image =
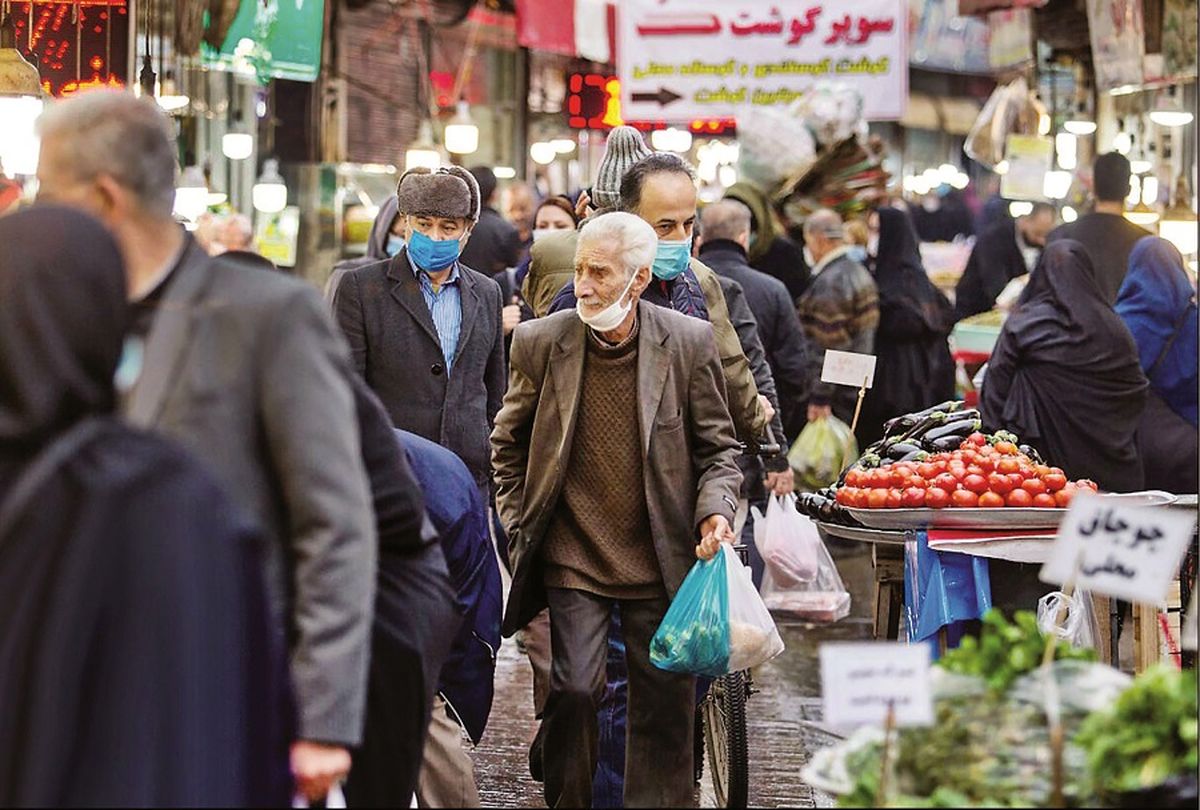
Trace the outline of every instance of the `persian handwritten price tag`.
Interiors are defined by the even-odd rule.
[[[895,711],[895,726],[927,726],[933,723],[932,695],[930,681],[931,652],[928,644],[868,643],[833,643],[821,645],[820,652],[824,721],[835,727],[846,728],[862,725],[884,725],[890,707]]]
[[[1050,558],[1040,572],[1042,582],[1061,584],[1073,581],[1077,588],[1135,602],[1160,605],[1165,601],[1170,583],[1177,572],[1195,528],[1195,516],[1188,512],[1163,508],[1124,505],[1101,496],[1082,496],[1074,498],[1060,529]]]
[[[851,386],[856,388],[865,387],[869,389],[873,384],[876,365],[876,356],[870,355],[832,350],[826,350],[821,378],[821,382]]]

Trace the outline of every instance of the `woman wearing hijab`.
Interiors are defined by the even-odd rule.
[[[283,804],[290,798],[287,747],[291,734],[281,642],[270,632],[256,545],[258,538],[199,464],[171,443],[123,425],[115,415],[114,379],[129,317],[123,268],[116,244],[98,222],[65,208],[41,207],[0,219],[0,806],[170,806]]]
[[[922,264],[915,232],[906,214],[894,208],[880,207],[876,213],[879,220],[877,249],[871,264],[879,294],[880,321],[876,335],[877,363],[873,387],[867,392],[857,430],[858,445],[865,447],[883,437],[883,423],[892,417],[921,410],[951,398],[954,393],[954,365],[946,339],[953,326],[953,308],[944,295],[932,284]]]
[[[1009,430],[1040,451],[1048,463],[1064,468],[1069,478],[1091,478],[1105,491],[1128,492],[1142,489],[1143,477],[1135,436],[1146,398],[1147,381],[1139,362],[1138,349],[1126,326],[1105,299],[1096,281],[1094,268],[1083,245],[1072,239],[1050,243],[1034,270],[1014,312],[1007,319],[988,366],[981,394],[981,409],[986,427]]]
[[[1115,309],[1133,336],[1142,370],[1151,384],[1137,436],[1147,488],[1194,494],[1198,489],[1198,397],[1197,308],[1195,292],[1184,268],[1182,257],[1174,245],[1159,237],[1146,237],[1138,242],[1131,253],[1129,270],[1120,290]]]

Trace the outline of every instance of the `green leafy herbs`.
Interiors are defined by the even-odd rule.
[[[1006,619],[1001,611],[993,608],[983,618],[983,627],[979,638],[965,637],[957,648],[946,653],[938,662],[940,666],[951,672],[982,678],[993,692],[1002,693],[1021,675],[1032,671],[1040,665],[1047,640],[1038,627],[1036,615],[1028,611],[1017,611],[1011,623]],[[1058,641],[1054,656],[1055,660],[1074,660],[1095,661],[1095,653],[1091,650],[1075,648],[1065,641]]]
[[[1103,796],[1155,787],[1172,777],[1197,773],[1197,682],[1195,670],[1184,672],[1159,664],[1142,673],[1117,699],[1108,710],[1094,713],[1085,720],[1073,742],[1086,751],[1089,769],[1097,793]]]

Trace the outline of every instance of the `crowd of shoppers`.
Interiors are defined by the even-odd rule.
[[[953,305],[927,278],[909,214],[883,205],[853,223],[827,208],[805,217],[801,249],[765,193],[743,184],[701,210],[691,167],[677,155],[652,152],[636,128],[613,129],[592,187],[578,196],[539,199],[519,182],[501,192],[489,167],[406,170],[374,220],[365,256],[332,267],[325,296],[249,252],[250,223],[236,217],[191,236],[171,216],[177,160],[169,122],[152,102],[107,89],[54,104],[40,119],[39,205],[0,220],[0,640],[0,804],[240,805],[319,801],[341,782],[352,805],[479,806],[469,745],[480,742],[492,709],[495,655],[502,636],[520,635],[534,671],[534,708],[542,722],[529,762],[550,806],[685,806],[693,801],[695,679],[650,665],[648,643],[692,563],[745,533],[749,505],[795,489],[786,449],[810,421],[854,418],[857,389],[819,381],[828,349],[876,355],[877,371],[858,423],[860,444],[877,439],[884,419],[951,398],[954,371],[947,340],[955,320],[990,309],[1012,279],[1028,277],[984,375],[981,408],[987,427],[1011,429],[1069,472],[1114,490],[1197,488],[1197,299],[1178,251],[1120,218],[1129,161],[1107,154],[1095,163],[1096,210],[1052,232],[1053,208],[990,226],[979,239]],[[513,578],[505,607],[497,552]],[[917,227],[941,227],[925,209]],[[62,697],[87,692],[90,707]]]

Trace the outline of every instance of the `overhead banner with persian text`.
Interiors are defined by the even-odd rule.
[[[626,0],[618,8],[618,68],[622,91],[622,115],[628,120],[662,120],[672,122],[729,117],[753,108],[785,107],[799,99],[818,81],[844,81],[862,93],[867,120],[894,120],[903,116],[907,98],[907,0],[856,0],[850,12],[841,4],[816,1],[783,3],[771,0]]]

